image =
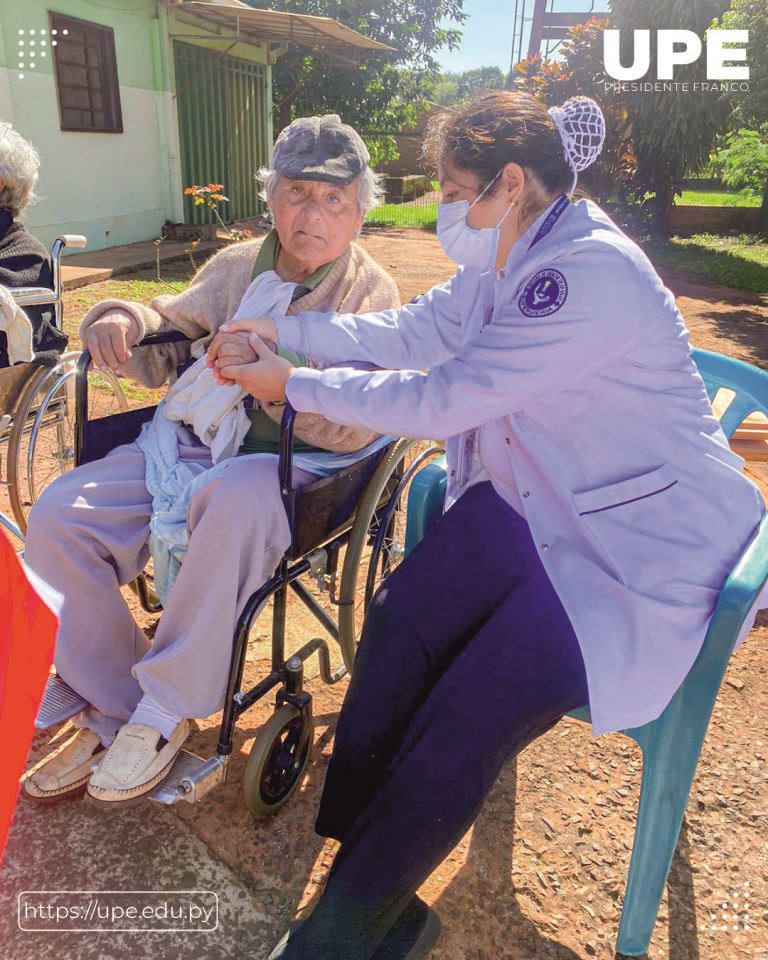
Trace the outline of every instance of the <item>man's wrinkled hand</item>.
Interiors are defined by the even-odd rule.
[[[132,353],[129,347],[135,345],[139,335],[138,325],[133,317],[126,311],[117,310],[105,314],[93,322],[85,331],[84,346],[90,353],[94,366],[103,370],[107,368],[117,370],[132,357]]]
[[[265,402],[284,402],[287,382],[294,368],[289,361],[275,354],[269,345],[264,343],[254,335],[250,335],[249,342],[258,357],[256,362],[219,368],[220,381],[239,386],[258,400]]]
[[[208,366],[211,370],[215,379],[221,384],[228,384],[231,382],[222,377],[220,372],[224,367],[242,365],[256,361],[258,356],[249,343],[249,335],[246,331],[235,333],[218,333],[209,345],[206,356]],[[275,346],[270,344],[271,349],[276,350]]]

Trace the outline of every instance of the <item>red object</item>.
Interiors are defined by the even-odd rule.
[[[26,766],[27,757],[34,734],[34,722],[53,660],[55,639],[58,625],[57,619],[29,581],[12,546],[4,534],[0,534],[0,863],[16,802],[20,778]]]

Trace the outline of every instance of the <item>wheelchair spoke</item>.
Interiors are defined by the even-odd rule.
[[[69,354],[55,369],[39,369],[33,376],[14,414],[14,422],[9,439],[8,482],[14,514],[21,527],[26,528],[26,515],[32,505],[51,482],[75,466],[75,415],[74,392],[76,355]],[[98,419],[128,408],[117,378],[110,374],[93,373],[89,391],[89,419]]]
[[[365,506],[359,508],[356,524],[344,562],[339,600],[340,604],[340,642],[346,667],[351,673],[354,668],[354,660],[368,610],[381,585],[405,559],[408,497],[414,476],[430,460],[442,454],[442,448],[430,443],[401,440],[365,497]],[[358,525],[362,515],[367,526]]]

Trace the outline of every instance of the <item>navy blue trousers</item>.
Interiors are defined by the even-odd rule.
[[[317,833],[342,841],[324,893],[311,916],[291,939],[284,956],[297,960],[369,960],[416,890],[455,846],[474,821],[504,762],[554,725],[566,712],[588,703],[585,668],[575,633],[542,565],[526,522],[486,483],[471,487],[437,523],[408,559],[383,583],[370,608],[352,677],[341,713],[316,825]]]

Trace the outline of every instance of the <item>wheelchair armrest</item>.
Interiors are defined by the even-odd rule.
[[[18,288],[8,288],[8,291],[17,305],[21,307],[46,305],[53,304],[57,301],[57,297],[55,293],[52,289],[44,287],[22,287]]]
[[[75,438],[76,460],[79,460],[80,453],[85,445],[85,433],[88,420],[88,384],[87,371],[92,359],[88,348],[84,348],[77,362],[77,371],[75,383]],[[183,332],[174,330],[148,336],[134,346],[148,346],[171,342],[185,341],[189,339]]]
[[[139,347],[154,345],[171,342],[177,342],[191,340],[185,334],[177,330],[173,330],[149,335],[134,346]]]
[[[133,345],[137,347],[150,346],[170,342],[178,342],[190,339],[180,331],[169,331],[162,333],[149,335],[137,344]],[[87,400],[87,379],[85,376],[91,361],[91,356],[87,348],[84,347],[77,362],[77,382],[84,392],[84,399]],[[79,391],[78,393],[78,405],[79,403]],[[84,409],[87,409],[87,403]],[[78,415],[80,411],[78,407]]]

